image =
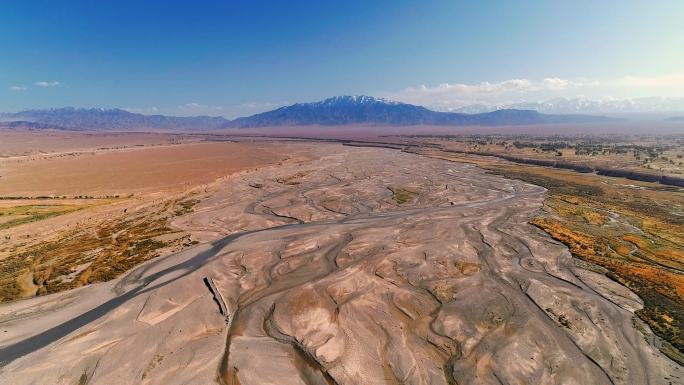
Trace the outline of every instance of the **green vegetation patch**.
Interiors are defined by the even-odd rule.
[[[174,212],[174,216],[179,216],[184,215],[190,213],[194,211],[194,206],[199,203],[199,199],[188,199],[178,203]]]
[[[38,221],[65,214],[80,210],[87,206],[73,205],[37,205],[23,205],[4,208],[0,208],[0,230],[6,229],[23,224]],[[12,218],[5,221],[6,218]]]
[[[387,188],[393,193],[392,199],[398,204],[403,204],[411,201],[419,194],[417,193],[401,187],[391,186]]]
[[[190,245],[188,236],[168,227],[168,221],[174,213],[174,202],[167,202],[150,209],[131,214],[127,217],[99,224],[95,227],[77,227],[61,234],[56,238],[43,241],[21,250],[11,250],[9,255],[0,266],[0,302],[10,301],[15,299],[58,292],[91,283],[107,281],[115,278],[136,265],[158,256],[161,249],[178,246],[184,243]],[[179,206],[191,210],[191,201]]]

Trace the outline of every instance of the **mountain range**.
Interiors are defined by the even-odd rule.
[[[229,121],[222,117],[197,116],[191,117],[176,117],[160,115],[146,115],[135,113],[120,109],[88,108],[80,108],[67,107],[63,108],[26,110],[21,112],[0,114],[0,121],[11,122],[24,121],[47,127],[75,130],[143,130],[147,129],[166,130],[187,130],[216,129],[223,128]]]
[[[684,98],[678,97],[648,97],[628,99],[617,99],[595,100],[580,97],[576,98],[557,98],[544,101],[514,103],[495,105],[476,104],[450,110],[452,112],[467,113],[472,114],[490,112],[503,109],[516,109],[531,110],[551,114],[628,114],[651,113],[684,112]]]
[[[574,114],[569,115],[545,114],[533,110],[511,109],[500,109],[493,111],[473,114],[435,111],[419,106],[367,96],[339,96],[312,103],[299,103],[250,116],[229,120],[222,117],[197,116],[193,117],[176,117],[160,115],[146,115],[134,113],[120,109],[109,109],[95,108],[87,109],[70,107],[53,109],[29,110],[13,113],[0,114],[0,121],[8,122],[28,122],[40,127],[49,127],[76,130],[209,130],[232,128],[315,125],[329,126],[338,125],[379,125],[396,126],[427,125],[450,126],[489,126],[569,123],[590,123],[607,121],[606,117]]]

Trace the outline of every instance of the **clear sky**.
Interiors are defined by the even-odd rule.
[[[430,106],[441,104],[496,103],[557,97],[626,98],[648,96],[684,96],[684,0],[643,1],[617,0],[533,1],[323,1],[154,1],[4,0],[0,2],[0,111],[62,106],[119,107],[147,113],[224,115],[230,117],[250,114],[290,102],[311,101],[342,94],[364,94],[384,96]]]

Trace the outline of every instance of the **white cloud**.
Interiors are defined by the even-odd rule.
[[[17,85],[9,87],[9,89],[12,91],[26,91],[27,89],[27,87],[23,86],[15,86]]]
[[[37,85],[35,86],[42,87],[55,87],[61,84],[60,83],[59,81],[39,81],[33,84]]]
[[[406,88],[400,91],[381,95],[394,100],[420,105],[439,110],[452,110],[471,105],[482,105],[493,106],[529,102],[536,102],[556,98],[576,98],[582,95],[596,99],[606,99],[613,96],[622,99],[628,98],[658,96],[684,96],[684,72],[654,76],[626,76],[619,78],[598,80],[594,79],[565,79],[558,77],[548,77],[537,81],[523,78],[506,80],[499,82],[484,82],[472,84],[456,83],[445,83],[434,86],[423,85]]]
[[[410,87],[398,92],[384,95],[391,99],[416,104],[423,105],[442,110],[448,110],[474,104],[493,104],[523,100],[533,95],[569,89],[578,85],[568,80],[555,77],[544,79],[540,81],[534,81],[527,79],[512,79],[499,82],[483,82],[475,84],[453,83],[445,83],[432,87],[424,85],[416,87]]]
[[[569,84],[569,81],[567,80],[562,79],[558,78],[544,78],[542,84],[547,88],[553,90],[562,90],[567,88]]]

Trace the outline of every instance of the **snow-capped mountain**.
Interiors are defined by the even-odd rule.
[[[362,124],[368,123],[375,124],[387,124],[404,125],[422,121],[428,116],[434,112],[422,107],[369,96],[336,96],[318,102],[298,103],[247,117],[236,119],[229,124],[234,127],[250,127],[296,125],[311,125],[315,124],[324,125]]]
[[[537,102],[526,102],[496,105],[476,104],[452,110],[456,112],[467,113],[478,113],[489,112],[504,109],[519,109],[532,110],[544,113],[557,114],[571,114],[575,113],[590,114],[606,114],[651,113],[680,112],[684,111],[684,98],[672,97],[648,97],[644,98],[594,100],[583,98],[559,98]]]
[[[598,116],[580,115],[562,115],[546,114],[527,109],[496,109],[495,111],[473,114],[433,111],[424,107],[368,96],[338,96],[316,102],[295,104],[270,111],[230,121],[222,117],[197,116],[193,117],[178,117],[158,115],[143,115],[119,109],[109,109],[95,108],[88,109],[67,107],[54,109],[30,110],[0,115],[0,122],[5,122],[4,126],[25,127],[29,124],[36,128],[57,128],[78,130],[187,130],[261,127],[272,126],[326,125],[347,125],[362,124],[390,126],[395,125],[487,126],[558,123],[584,123],[604,121],[608,118]]]
[[[402,103],[388,99],[363,95],[356,95],[350,96],[344,95],[342,96],[334,96],[317,102],[303,103],[299,103],[299,105],[308,105],[316,107],[331,106],[354,105],[370,105],[377,104],[398,105]]]
[[[248,117],[239,118],[230,122],[229,126],[242,128],[249,127],[311,125],[334,125],[357,124],[392,125],[508,125],[583,122],[593,122],[603,120],[606,118],[581,115],[546,115],[535,111],[515,109],[500,109],[496,111],[474,114],[431,111],[424,107],[368,96],[339,96],[317,102],[307,103],[298,103]]]

